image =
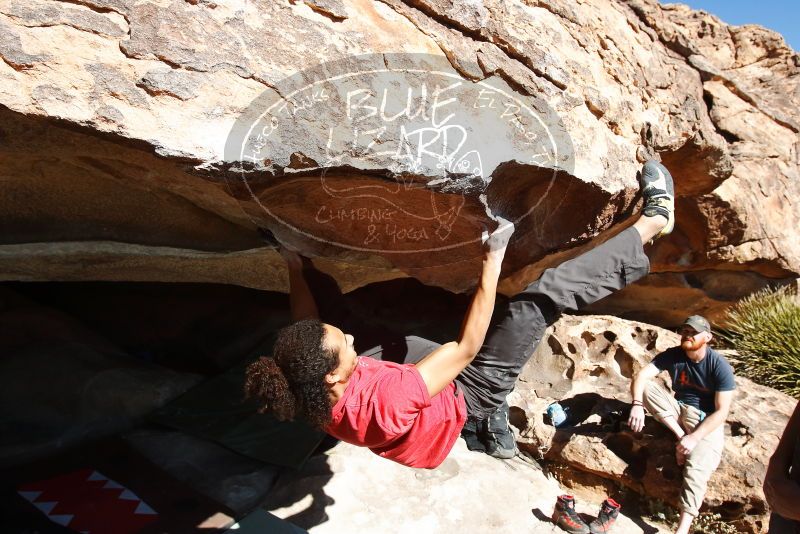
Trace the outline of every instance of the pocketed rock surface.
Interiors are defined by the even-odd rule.
[[[662,351],[679,343],[679,338],[675,333],[645,324],[600,316],[565,316],[553,326],[521,374],[516,390],[508,399],[512,406],[512,422],[519,429],[519,446],[534,455],[568,467],[560,471],[563,482],[599,488],[625,486],[636,492],[676,506],[682,478],[681,469],[675,462],[675,439],[669,431],[649,416],[642,433],[633,433],[627,425],[630,396],[630,378]],[[706,508],[744,532],[760,532],[768,524],[768,509],[762,489],[767,463],[775,449],[797,401],[784,394],[737,376],[734,401],[725,425],[726,441],[721,464],[710,480],[705,502]],[[557,429],[546,423],[543,416],[549,404],[557,400],[570,411],[570,425]],[[657,380],[669,388],[669,377],[663,372]]]

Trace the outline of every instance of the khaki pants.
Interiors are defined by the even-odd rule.
[[[709,479],[718,466],[720,462],[724,445],[724,423],[699,442],[686,459],[683,474],[683,483],[680,496],[680,509],[693,516],[697,516],[703,501]],[[656,383],[650,383],[645,392],[643,403],[646,408],[658,421],[663,423],[664,417],[671,416],[675,417],[682,427],[689,433],[701,422],[703,412],[693,407],[681,404],[668,392]]]

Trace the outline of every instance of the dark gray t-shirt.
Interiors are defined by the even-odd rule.
[[[712,413],[716,410],[715,401],[715,393],[721,391],[731,391],[735,389],[734,373],[732,367],[722,355],[707,346],[707,354],[700,362],[696,363],[689,359],[682,348],[678,346],[667,350],[656,356],[652,362],[659,370],[668,370],[672,379],[672,387],[675,392],[676,399],[701,410],[708,414]]]

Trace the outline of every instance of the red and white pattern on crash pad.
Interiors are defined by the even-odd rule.
[[[92,469],[84,469],[45,480],[23,484],[17,488],[17,493],[30,502],[52,521],[77,532],[93,534],[123,534],[134,533],[156,520],[158,514],[134,493],[115,481]]]

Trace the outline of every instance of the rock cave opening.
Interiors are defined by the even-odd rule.
[[[0,393],[0,412],[3,416],[0,437],[0,470],[36,465],[114,436],[180,480],[189,480],[206,495],[235,508],[247,509],[268,491],[281,468],[245,456],[161,423],[160,414],[176,400],[196,390],[213,397],[215,382],[237,370],[243,361],[269,352],[277,330],[289,322],[288,298],[285,294],[220,284],[123,282],[7,282],[0,285],[0,372],[6,384]],[[406,278],[368,285],[344,296],[352,312],[375,325],[391,325],[408,335],[418,335],[444,343],[457,334],[466,304],[465,297]]]

